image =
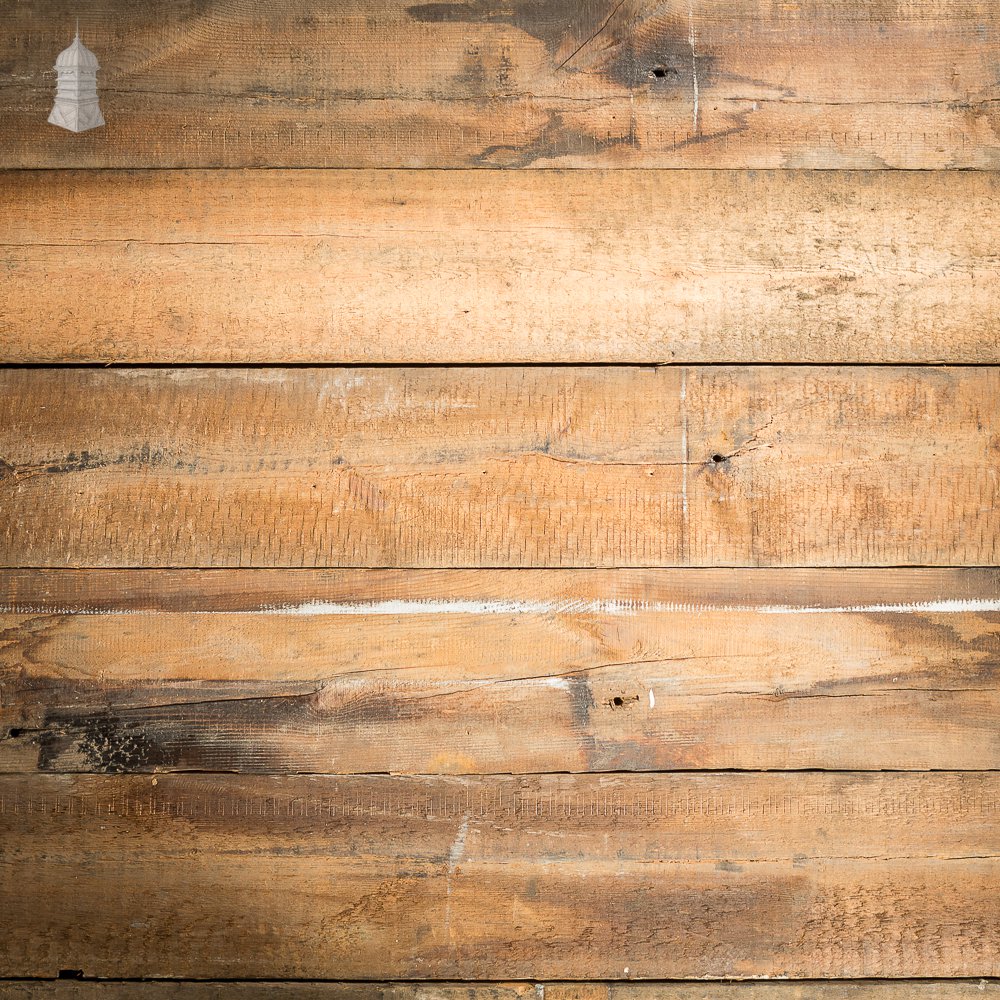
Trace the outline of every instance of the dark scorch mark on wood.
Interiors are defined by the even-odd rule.
[[[643,17],[621,2],[568,4],[563,0],[526,1],[503,4],[490,0],[473,0],[469,2],[417,4],[407,9],[413,18],[427,22],[503,23],[517,27],[543,43],[554,61],[556,70],[596,73],[616,84],[629,89],[647,85],[655,96],[673,98],[691,95],[696,72],[699,91],[712,87],[714,64],[712,56],[698,51],[692,40],[692,24],[682,14],[655,10]]]
[[[11,730],[9,736],[13,738],[23,735],[35,740],[39,746],[38,767],[42,771],[59,769],[55,763],[70,746],[81,758],[82,769],[102,773],[125,773],[153,769],[169,763],[159,747],[148,736],[142,722],[129,722],[110,714],[85,717],[67,725],[47,719],[44,728],[34,731]]]
[[[140,772],[154,770],[241,770],[255,772],[287,769],[288,763],[280,749],[281,734],[290,730],[301,733],[317,729],[317,717],[312,707],[314,694],[265,697],[236,697],[162,705],[138,706],[116,711],[82,714],[59,709],[46,714],[43,728],[32,734],[39,746],[38,768],[43,771],[85,770],[100,773]]]
[[[497,144],[486,147],[474,157],[474,164],[481,166],[516,168],[527,167],[536,160],[552,156],[563,152],[568,153],[576,151],[603,152],[616,147],[632,147],[639,144],[633,124],[623,135],[608,135],[602,138],[595,137],[566,125],[561,114],[557,112],[548,112],[546,125],[532,141],[512,144]],[[547,453],[549,448],[541,448],[542,453]]]

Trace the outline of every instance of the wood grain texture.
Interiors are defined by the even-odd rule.
[[[50,976],[62,967],[99,977],[456,979],[593,978],[995,976],[999,970],[1000,776],[994,773],[895,775],[807,773],[456,778],[364,778],[6,776],[0,777],[0,902],[11,920],[0,962],[1,974]]]
[[[663,983],[604,982],[598,983],[335,983],[133,982],[0,982],[1,1000],[24,1000],[35,997],[50,997],[61,1000],[263,1000],[273,997],[293,997],[305,1000],[998,1000],[1000,984],[993,980],[963,981],[867,981],[852,982],[762,983],[749,982]]]
[[[1000,570],[785,571],[121,571],[26,571],[0,574],[0,771],[89,771],[397,772],[440,773],[712,769],[1000,769]]]
[[[32,0],[11,5],[0,44],[5,125],[0,141],[0,165],[9,167],[214,166],[468,167],[581,166],[996,168],[1000,163],[1000,88],[993,67],[1000,53],[998,8],[988,0],[875,0],[857,5],[828,1],[775,5],[767,0],[547,0],[339,1],[321,6],[302,0],[173,0],[155,5],[99,0],[82,12],[81,31],[102,62],[99,84],[107,127],[72,137],[45,123],[55,91],[51,71],[56,54],[70,41],[77,7],[65,0]]]
[[[996,369],[708,368],[5,370],[0,375],[0,564],[6,566],[395,567],[755,565],[987,565],[997,562],[1000,371]]]
[[[1000,362],[996,330],[1000,322],[1000,179],[986,173],[603,171],[599,172],[309,171],[42,171],[0,175],[4,293],[0,306],[0,359],[10,362],[372,362]]]

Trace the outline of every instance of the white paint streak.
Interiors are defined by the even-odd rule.
[[[450,942],[451,936],[450,920],[451,912],[452,877],[457,866],[463,858],[469,825],[469,817],[465,816],[462,821],[449,852],[448,869],[446,887],[446,904],[445,925],[446,931]]]
[[[1000,599],[949,599],[894,603],[834,606],[812,605],[771,605],[711,604],[689,601],[664,602],[629,599],[578,599],[521,601],[505,599],[489,600],[435,600],[428,599],[338,603],[318,601],[292,605],[267,605],[239,611],[160,610],[88,608],[10,604],[0,606],[1,614],[40,614],[94,616],[151,616],[165,614],[203,615],[222,614],[234,615],[261,614],[299,616],[392,616],[460,614],[475,615],[524,615],[591,614],[610,616],[632,616],[642,613],[676,613],[680,614],[721,613],[771,614],[775,615],[853,613],[979,613],[1000,612]]]
[[[375,615],[444,614],[516,615],[525,614],[578,614],[631,615],[646,612],[682,613],[718,612],[776,614],[919,612],[951,613],[1000,611],[1000,599],[956,599],[918,602],[836,606],[754,605],[715,605],[692,602],[668,602],[627,599],[567,599],[562,601],[464,600],[363,602],[340,604],[316,602],[307,604],[266,609],[278,614],[352,614]]]
[[[648,692],[649,706],[652,710],[655,706],[655,699],[653,691],[651,687]]]
[[[345,603],[311,602],[295,606],[281,606],[263,609],[276,614],[305,615],[426,615],[453,614],[500,615],[595,613],[617,615],[633,614],[636,602],[629,600],[590,600],[580,599],[529,601],[500,599],[496,600],[393,600],[377,602],[359,602]]]
[[[542,679],[542,683],[549,687],[567,691],[571,689],[571,685],[567,679],[563,677],[550,677]]]
[[[693,108],[693,135],[699,134],[699,87],[697,69],[696,36],[694,24],[694,15],[693,4],[689,4],[689,41],[691,50],[692,66]]]
[[[469,821],[469,817],[467,816],[463,819],[449,853],[449,873],[453,872],[464,856],[465,846],[468,833]]]
[[[775,605],[751,609],[763,614],[804,614],[827,613],[897,613],[920,612],[943,613],[988,612],[1000,611],[1000,600],[980,599],[955,599],[949,600],[888,604],[878,604],[830,607],[802,607]]]
[[[346,399],[356,390],[366,386],[366,376],[353,372],[346,374],[332,374],[327,376],[320,385],[316,397],[318,404],[322,406],[330,402],[334,402],[342,406],[346,405]]]

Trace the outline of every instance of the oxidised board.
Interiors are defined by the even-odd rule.
[[[156,974],[186,978],[616,978],[965,976],[998,974],[1000,803],[996,773],[958,774],[747,774],[485,777],[8,776],[0,779],[0,816],[14,842],[7,852],[2,909],[13,917],[0,969],[4,974],[54,975],[60,962],[104,978]]]

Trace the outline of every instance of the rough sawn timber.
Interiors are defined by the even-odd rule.
[[[172,0],[155,4],[102,0],[82,10],[67,0],[10,3],[0,43],[4,128],[0,136],[0,166],[11,167],[328,167],[572,167],[995,168],[1000,164],[1000,86],[993,68],[1000,54],[1000,13],[992,0],[882,0],[773,3],[768,0],[377,0],[341,0],[321,6],[307,0]],[[46,122],[53,95],[53,58],[68,42],[79,13],[83,38],[102,61],[98,81],[106,124],[70,141]]]
[[[581,979],[756,977],[823,978],[996,976],[1000,951],[1000,777],[995,773],[578,775],[458,777],[90,776],[0,776],[0,911],[9,917],[0,975],[53,976],[59,968],[80,969],[95,977],[433,979]]]
[[[929,980],[889,981],[856,981],[791,983],[729,982],[692,983],[618,982],[578,983],[569,982],[465,983],[373,983],[297,982],[293,983],[205,982],[0,982],[0,1000],[34,1000],[41,997],[56,1000],[269,1000],[273,997],[300,1000],[998,1000],[1000,984],[992,980],[964,981]]]
[[[710,769],[1000,769],[1000,677],[1000,570],[437,570],[433,571],[185,570],[26,571],[0,573],[0,771],[172,771],[444,773]]]
[[[693,368],[139,369],[8,369],[0,372],[0,565],[11,567],[497,567],[990,565],[999,559],[1000,370],[993,368],[718,367]]]
[[[850,362],[1000,362],[1000,175],[990,173],[625,171],[270,171],[49,171],[0,173],[4,291],[0,307],[0,358],[6,362],[227,363]]]

